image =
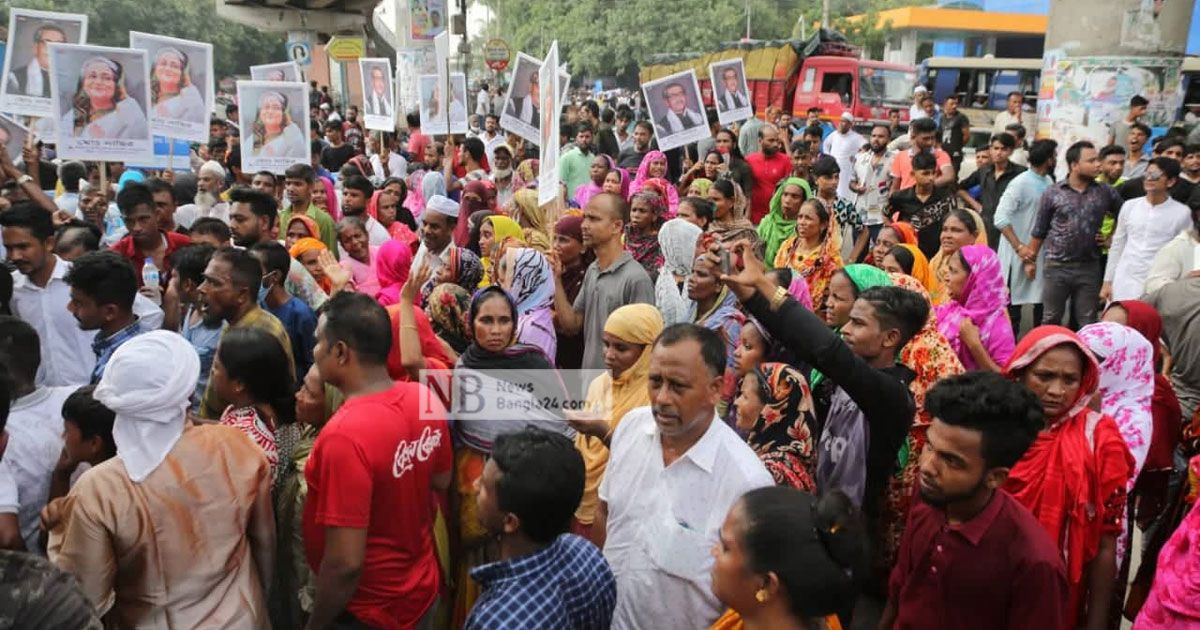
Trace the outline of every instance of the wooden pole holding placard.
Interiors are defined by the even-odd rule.
[[[100,188],[104,196],[104,199],[106,206],[109,202],[109,197],[108,178],[106,170],[106,163],[101,160],[98,164],[99,169]]]
[[[167,170],[173,172],[174,145],[174,138],[167,138],[168,144],[169,145],[168,152],[168,165]]]

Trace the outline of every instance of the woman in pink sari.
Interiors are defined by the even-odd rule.
[[[1011,357],[1015,343],[1012,327],[1007,318],[1008,292],[996,253],[985,245],[967,245],[950,257],[947,284],[943,287],[949,296],[949,300],[935,308],[939,330],[950,344],[966,369],[989,369],[998,373]]]
[[[350,274],[350,289],[374,297],[379,293],[380,287],[375,266],[378,248],[370,246],[364,221],[358,216],[347,216],[338,223],[337,230],[339,244],[344,253],[339,260],[339,265]]]
[[[419,236],[417,232],[415,221],[408,209],[400,205],[397,197],[385,190],[376,190],[369,202],[367,210],[368,215],[375,219],[385,228],[392,239],[400,241],[410,246],[414,252],[419,244]]]
[[[336,190],[333,181],[328,178],[322,176],[318,178],[323,186],[319,187],[313,186],[314,203],[322,208],[337,222],[343,217],[337,200]],[[317,200],[324,202],[323,206]]]
[[[1182,630],[1200,627],[1200,539],[1200,500],[1192,505],[1190,511],[1163,547],[1157,559],[1157,569],[1150,592],[1133,626],[1133,630]],[[1191,459],[1188,468],[1188,477],[1181,491],[1194,496],[1200,478],[1200,456]]]
[[[600,154],[595,156],[590,167],[589,180],[572,191],[574,202],[582,209],[592,197],[603,192],[603,186],[609,172],[617,168],[615,160],[606,154]]]
[[[412,249],[406,244],[398,240],[391,240],[378,247],[373,259],[376,276],[379,286],[379,291],[375,294],[375,298],[381,305],[386,306],[399,303],[401,290],[409,275],[413,259]]]
[[[662,151],[652,150],[645,155],[629,188],[629,198],[641,191],[648,181],[652,179],[660,179],[666,182],[668,176],[667,158]],[[678,191],[668,183],[660,186],[666,189],[661,192],[668,201],[668,214],[667,219],[674,217],[679,202]]]

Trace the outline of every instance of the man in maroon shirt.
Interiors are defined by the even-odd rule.
[[[450,437],[444,409],[420,383],[393,383],[386,366],[393,333],[387,311],[372,298],[361,293],[341,292],[326,302],[315,332],[314,363],[324,380],[344,393],[346,401],[318,434],[304,472],[309,489],[303,512],[303,536],[308,563],[315,575],[315,595],[307,629],[344,628],[371,628],[397,630],[432,628],[434,604],[439,592],[440,576],[432,533],[436,493],[446,493],[451,483],[452,457]]]
[[[759,131],[760,151],[746,156],[746,161],[749,165],[753,176],[754,184],[750,196],[750,219],[756,225],[769,211],[770,201],[779,182],[792,170],[792,159],[785,153],[781,133],[775,125],[768,123],[762,126]]]
[[[940,381],[927,395],[924,405],[933,418],[920,462],[919,492],[922,500],[913,504],[889,584],[889,600],[878,629],[953,629],[990,630],[1064,627],[1067,596],[1066,570],[1057,548],[1032,514],[1001,488],[1012,466],[1020,459],[1045,423],[1040,403],[1028,389],[991,372],[971,372]]]
[[[169,281],[170,257],[176,250],[191,243],[190,237],[181,234],[162,230],[151,189],[146,183],[128,182],[117,194],[116,201],[126,227],[128,234],[112,245],[111,249],[129,260],[134,267],[139,287],[143,285],[142,272],[146,258],[151,259],[160,272],[159,294]]]

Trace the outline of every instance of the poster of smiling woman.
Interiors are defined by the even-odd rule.
[[[197,142],[208,141],[209,114],[213,109],[212,44],[137,32],[130,32],[130,48],[147,50],[150,67],[150,99],[149,122],[153,134]]]
[[[268,171],[280,175],[292,164],[310,162],[310,145],[307,133],[309,128],[308,85],[304,83],[257,81],[237,81],[237,95],[241,113],[239,124],[242,167],[244,172]]]
[[[152,154],[152,138],[148,122],[149,84],[148,58],[145,50],[64,44],[50,44],[51,92],[57,126],[57,146],[59,158],[125,162],[150,158]]]
[[[41,117],[52,117],[55,109],[51,98],[49,46],[56,43],[67,43],[78,44],[86,42],[87,15],[36,11],[15,8],[10,11],[8,38],[3,72],[5,80],[0,88],[0,110],[8,113]]]

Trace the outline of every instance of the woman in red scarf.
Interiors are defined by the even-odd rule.
[[[1030,510],[1062,551],[1067,569],[1070,598],[1065,629],[1075,629],[1086,614],[1088,628],[1100,628],[1107,619],[1117,567],[1115,558],[1116,538],[1121,533],[1126,509],[1126,485],[1133,471],[1133,461],[1114,420],[1088,407],[1098,389],[1100,373],[1096,360],[1074,333],[1059,326],[1042,326],[1030,331],[1016,348],[1004,371],[1006,376],[1027,386],[1041,400],[1046,417],[1046,428],[1010,472],[1005,489]]]

